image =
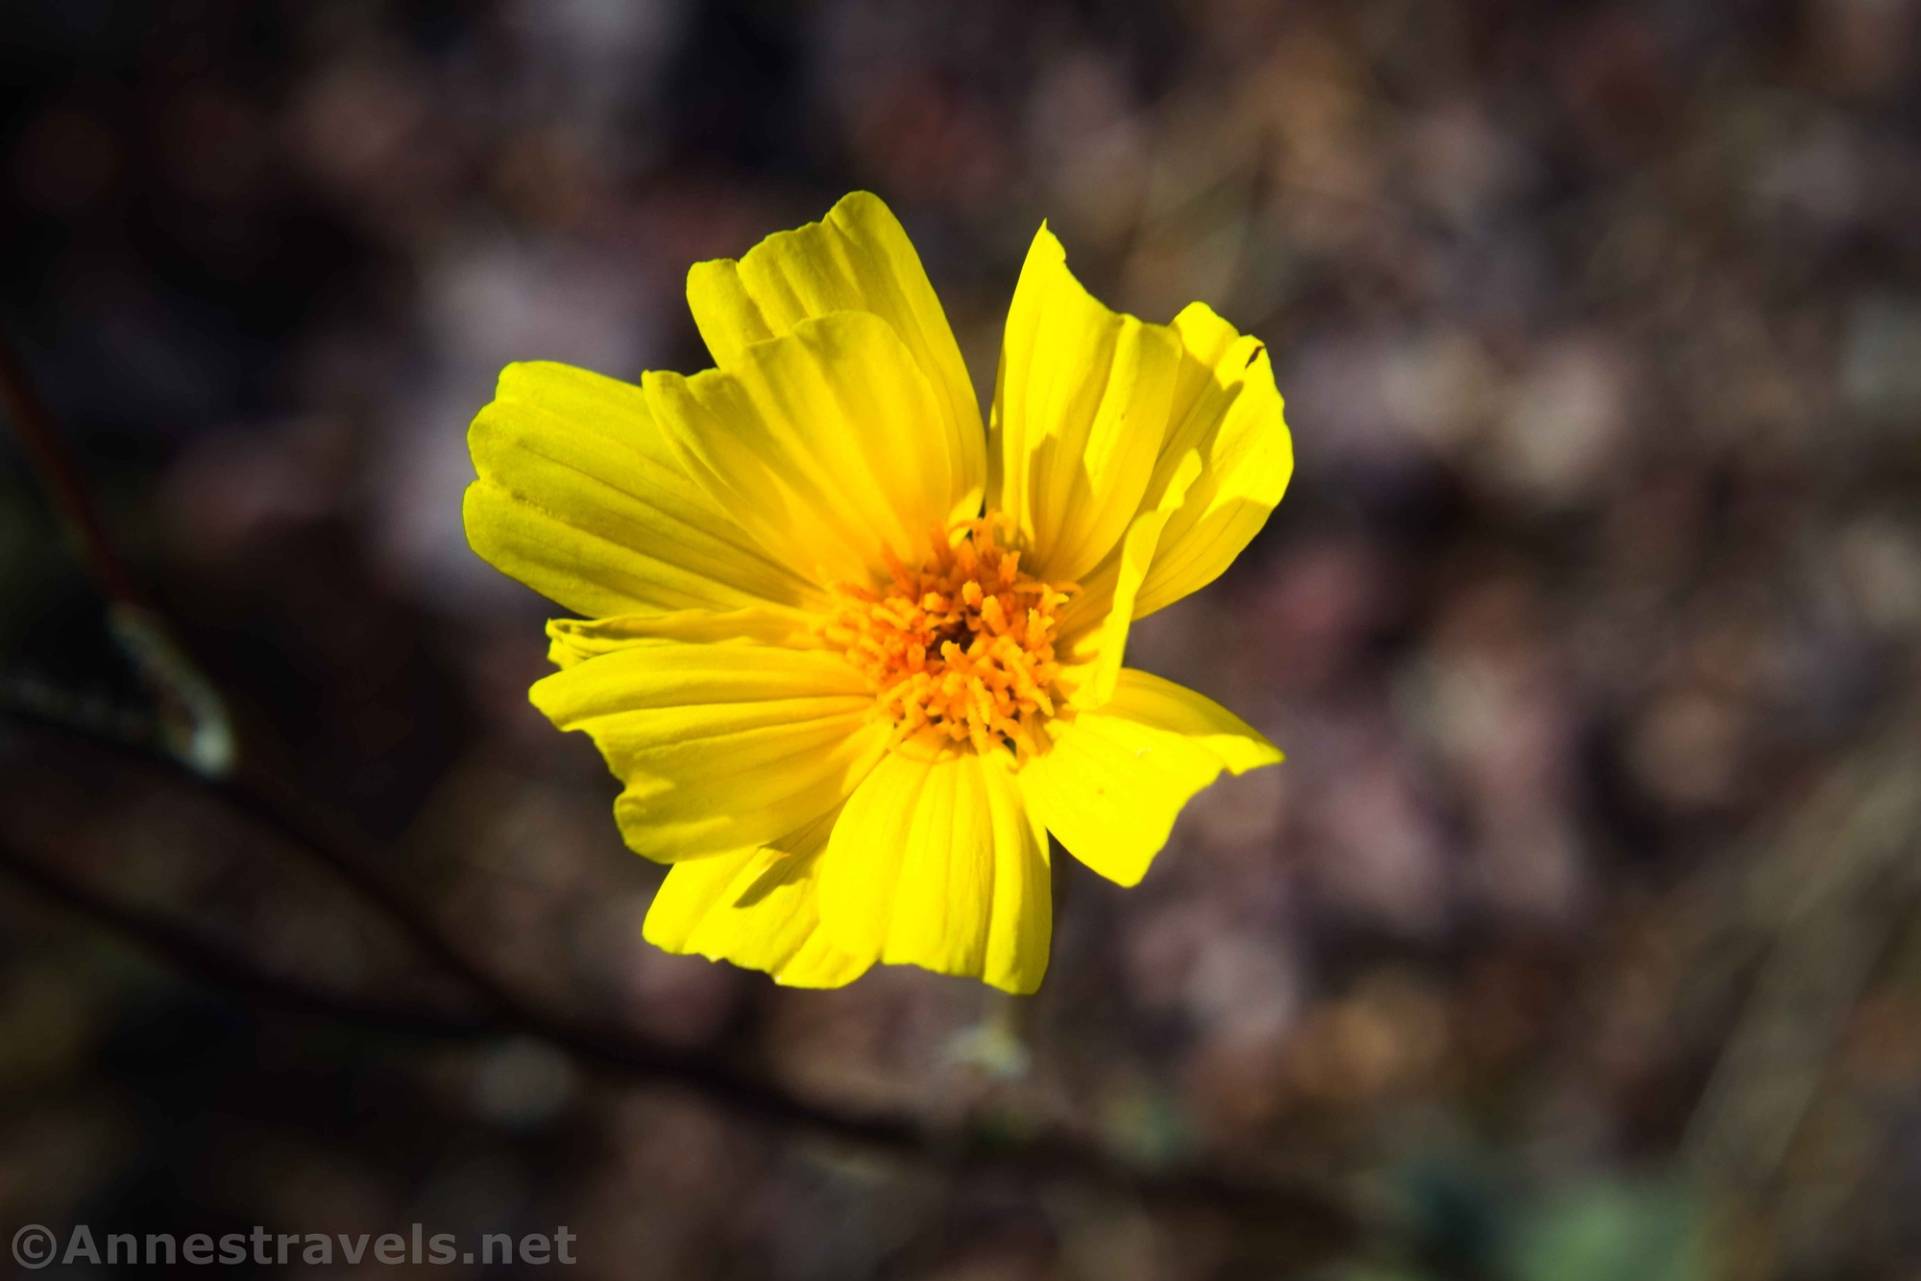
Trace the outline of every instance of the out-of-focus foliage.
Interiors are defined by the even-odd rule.
[[[1697,1229],[1687,1197],[1674,1188],[1594,1182],[1571,1187],[1529,1227],[1518,1248],[1515,1274],[1530,1281],[1689,1281],[1702,1275],[1694,1239]]]
[[[1921,107],[1913,0],[1803,0],[1735,6],[1361,3],[775,4],[527,0],[491,5],[30,5],[7,16],[0,145],[4,323],[41,383],[132,566],[232,707],[246,759],[385,848],[384,870],[544,1003],[732,1053],[821,1098],[1064,1122],[1144,1157],[1206,1152],[1391,1190],[1428,1162],[1456,1245],[1515,1277],[1902,1277],[1921,1265],[1921,811],[1913,694],[1921,635]],[[982,991],[891,971],[818,997],[647,949],[637,927],[659,875],[609,835],[613,786],[585,742],[557,741],[523,697],[542,669],[539,601],[479,565],[460,539],[465,427],[506,360],[548,356],[619,374],[705,363],[679,294],[684,267],[815,215],[858,186],[884,193],[916,239],[977,375],[986,379],[1022,250],[1044,216],[1103,299],[1156,318],[1197,297],[1270,344],[1300,459],[1288,501],[1220,586],[1140,627],[1135,660],[1232,705],[1290,753],[1287,765],[1202,796],[1139,891],[1070,878],[1047,988],[1012,1020]],[[1218,1216],[838,1159],[673,1094],[615,1088],[534,1044],[429,1047],[275,1015],[191,984],[8,886],[0,901],[0,1223],[88,1221],[122,1230],[542,1230],[571,1225],[589,1276],[1238,1278],[1289,1274],[1272,1241]],[[287,971],[401,999],[456,1000],[429,967],[273,842],[178,787],[9,718],[0,722],[0,835]],[[6,705],[134,734],[153,713],[21,460],[0,446],[0,686]]]

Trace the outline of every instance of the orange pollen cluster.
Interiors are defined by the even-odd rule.
[[[1003,546],[998,536],[1007,519],[993,513],[957,527],[958,539],[936,531],[931,559],[911,570],[889,555],[890,583],[880,588],[841,585],[842,608],[820,629],[823,638],[836,647],[873,683],[879,709],[897,722],[896,742],[927,729],[982,753],[1010,747],[1024,757],[1038,746],[1033,735],[1040,721],[1053,715],[1061,698],[1055,649],[1060,609],[1076,588],[1073,584],[1050,585],[1021,571],[1019,550]]]

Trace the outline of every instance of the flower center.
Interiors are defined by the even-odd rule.
[[[896,743],[927,730],[954,744],[968,743],[978,752],[1011,748],[1023,758],[1038,747],[1034,732],[1062,700],[1055,649],[1060,609],[1076,588],[1073,584],[1051,585],[1020,570],[1020,550],[1003,546],[999,535],[1010,523],[997,512],[961,525],[958,540],[936,532],[930,558],[913,569],[888,556],[891,583],[879,588],[845,585],[836,588],[841,608],[820,630],[872,682],[880,711],[896,721]]]

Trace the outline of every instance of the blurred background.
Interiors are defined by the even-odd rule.
[[[1757,0],[1747,3],[967,3],[537,0],[498,4],[70,3],[6,4],[0,30],[0,320],[133,583],[232,713],[240,762],[344,834],[366,867],[542,1008],[743,1066],[824,1105],[1079,1135],[1124,1159],[1291,1172],[1398,1205],[1469,1273],[1519,1280],[1921,1277],[1921,736],[1913,705],[1921,619],[1921,101],[1914,0]],[[1288,764],[1204,793],[1139,890],[1073,875],[1046,987],[1018,1009],[979,986],[893,969],[822,995],[647,948],[638,929],[661,872],[624,851],[608,813],[615,787],[586,739],[555,734],[524,697],[543,670],[545,603],[476,560],[460,532],[466,426],[508,360],[551,357],[621,376],[707,364],[680,294],[686,266],[814,217],[854,187],[881,192],[913,236],[985,394],[1019,261],[1044,216],[1097,296],[1155,320],[1200,297],[1271,345],[1300,460],[1288,500],[1219,585],[1139,627],[1129,660],[1220,698],[1289,751]],[[111,613],[12,412],[0,448],[0,1221],[131,1231],[576,1231],[583,1277],[1422,1279],[1426,1265],[1367,1244],[1325,1257],[1222,1207],[846,1149],[741,1116],[700,1091],[619,1080],[529,1038],[427,1038],[291,1011],[184,971],[21,872],[35,866],[262,970],[356,998],[468,1010],[466,991],[285,839],[140,751],[179,723],[184,664]]]

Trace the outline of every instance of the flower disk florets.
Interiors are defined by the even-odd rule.
[[[1064,701],[1058,685],[1062,670],[1055,651],[1060,611],[1075,589],[1074,584],[1049,584],[1020,569],[1020,550],[1003,545],[1006,518],[991,513],[933,537],[931,557],[912,569],[890,554],[886,559],[891,581],[880,588],[847,584],[836,589],[842,606],[821,632],[871,681],[881,713],[895,720],[897,742],[929,731],[937,743],[971,746],[977,752],[1012,749],[1023,758],[1037,747],[1036,730]]]

